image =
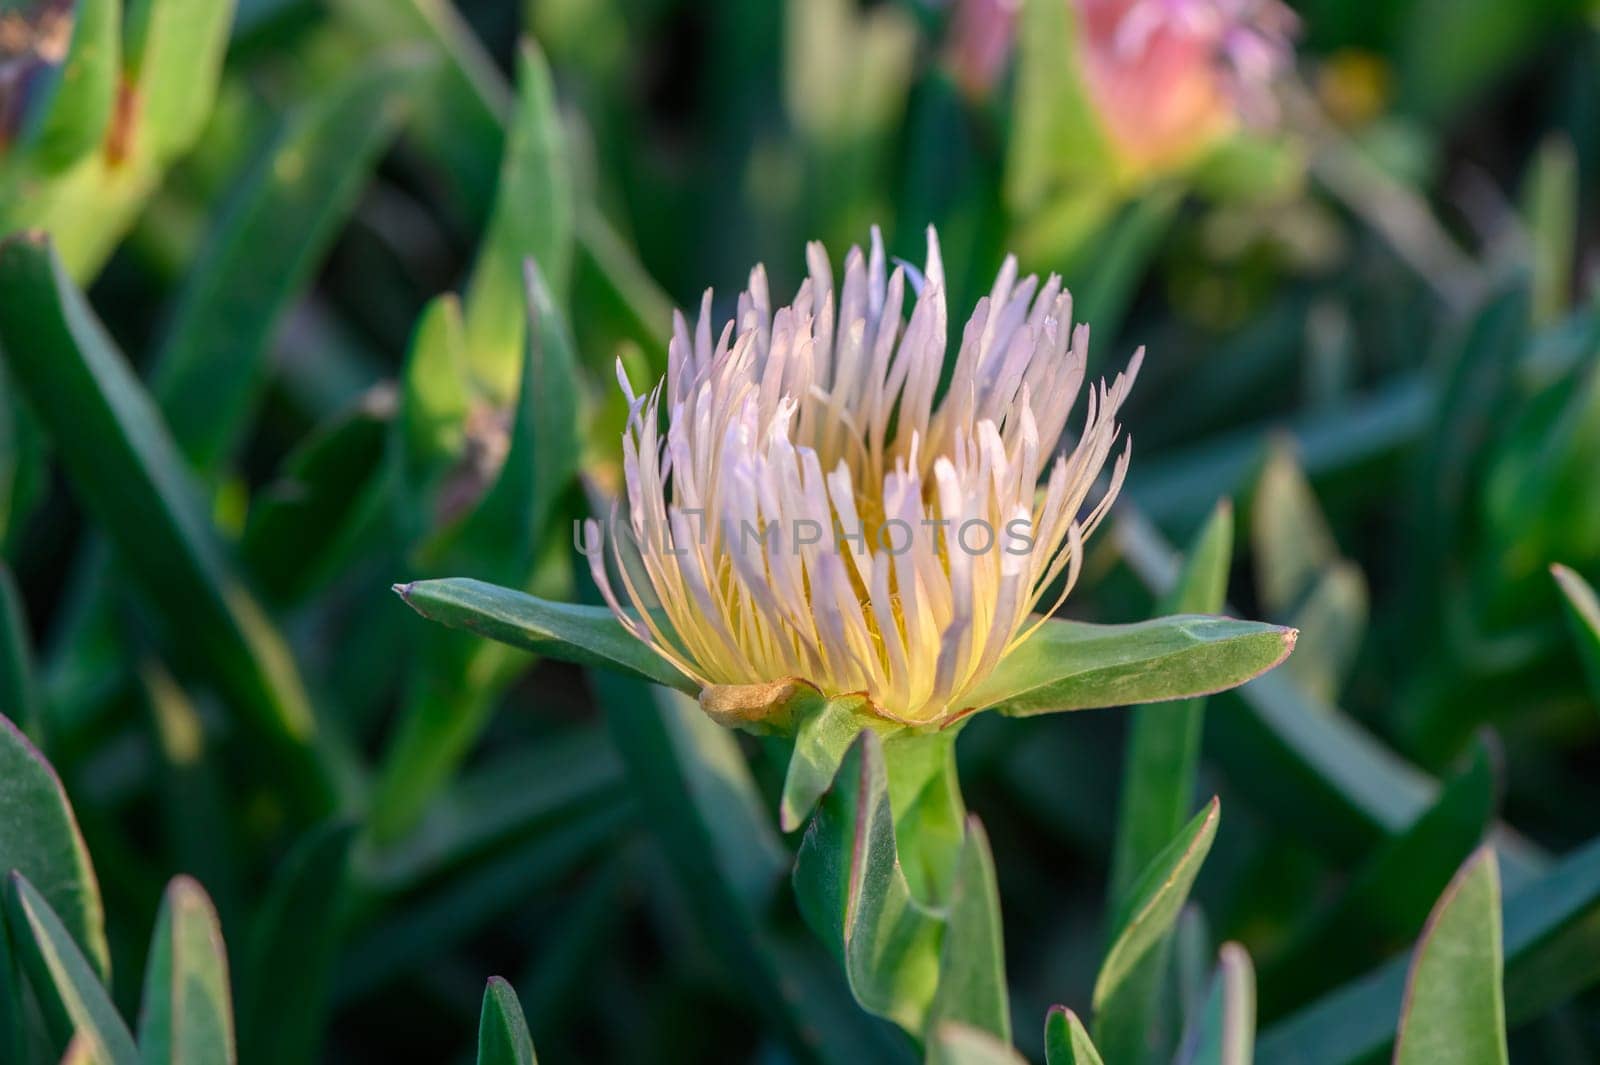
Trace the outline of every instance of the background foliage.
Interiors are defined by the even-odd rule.
[[[1114,531],[1095,542],[1073,616],[1133,622],[1166,605],[1295,624],[1303,635],[1286,667],[1204,706],[1197,702],[973,724],[959,747],[962,787],[995,855],[1010,994],[977,1018],[942,1000],[939,1016],[1007,1028],[1032,1060],[1090,1061],[1085,1016],[1106,1060],[1247,1060],[1252,1010],[1262,1063],[1336,1062],[1397,1061],[1492,1061],[1502,1023],[1515,1061],[1580,1063],[1600,1057],[1600,607],[1590,589],[1600,576],[1600,14],[1571,0],[1301,0],[1304,36],[1281,139],[1243,143],[1194,169],[1132,186],[1099,182],[1071,128],[1045,4],[1029,0],[1017,69],[989,95],[963,92],[950,71],[947,10],[919,0],[684,3],[673,0],[327,0],[78,0],[72,52],[44,74],[24,48],[0,162],[0,226],[17,234],[0,249],[0,711],[0,868],[11,869],[0,955],[0,1060],[85,1060],[250,1061],[466,1060],[547,1061],[913,1061],[912,1044],[861,1009],[787,884],[801,838],[776,828],[785,751],[717,728],[680,694],[433,627],[388,592],[395,581],[466,575],[566,600],[594,598],[571,548],[569,521],[617,483],[615,359],[640,381],[661,372],[670,308],[731,295],[757,260],[790,292],[809,237],[840,251],[878,222],[894,252],[916,261],[926,223],[940,227],[955,306],[971,305],[1008,251],[1069,279],[1104,372],[1142,343],[1152,352],[1125,416],[1138,448]],[[931,1060],[1007,1060],[954,1028]]]

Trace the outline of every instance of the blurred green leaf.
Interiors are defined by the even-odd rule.
[[[615,854],[624,832],[635,824],[634,808],[621,796],[612,795],[532,826],[518,838],[461,868],[445,869],[413,891],[398,892],[380,918],[363,929],[340,955],[334,997],[337,1004],[372,995],[400,978],[432,972],[438,959],[526,905],[529,899],[552,892],[602,855]]]
[[[239,1045],[246,1065],[317,1061],[332,969],[338,952],[353,829],[347,824],[327,823],[307,833],[287,855],[267,887],[266,896],[250,933],[248,963],[242,970],[239,1016]]]
[[[1563,859],[1544,876],[1512,894],[1504,906],[1505,1018],[1511,1026],[1540,1015],[1600,980],[1600,840],[1594,840]],[[1262,1065],[1354,1065],[1380,1053],[1394,1038],[1407,980],[1407,958],[1399,957],[1273,1026],[1258,1041],[1257,1052]]]
[[[125,31],[124,91],[134,95],[136,109],[128,139],[137,143],[130,148],[163,161],[187,148],[200,133],[211,112],[236,0],[129,0]]]
[[[1437,122],[1450,117],[1525,61],[1541,42],[1564,30],[1579,32],[1585,0],[1543,0],[1509,5],[1493,0],[1421,0],[1405,8],[1396,66],[1403,76],[1399,94],[1406,109]]]
[[[552,658],[610,669],[698,695],[698,687],[624,628],[607,607],[548,602],[527,594],[466,578],[449,578],[396,585],[395,592],[423,617]]]
[[[1427,429],[1438,399],[1433,382],[1421,373],[1397,375],[1370,393],[1332,407],[1288,420],[1304,469],[1313,476],[1365,468],[1417,439]],[[1219,495],[1242,491],[1258,466],[1270,436],[1283,431],[1283,421],[1275,416],[1269,423],[1219,433],[1169,456],[1142,463],[1130,478],[1122,499],[1135,504],[1163,523],[1199,519]]]
[[[157,918],[146,969],[138,1039],[144,1065],[233,1065],[236,1059],[233,1018],[226,952],[219,921],[208,896],[197,882],[181,875],[169,882]]]
[[[944,938],[940,950],[938,986],[929,1014],[929,1025],[937,1032],[951,1021],[984,1032],[1009,1045],[1011,1041],[1010,1007],[1006,979],[1000,901],[993,861],[985,831],[975,815],[966,818],[966,835],[957,862],[957,870],[946,909]]]
[[[400,416],[407,495],[413,498],[401,502],[421,509],[432,496],[435,483],[449,462],[461,455],[466,444],[466,426],[472,400],[468,378],[465,327],[461,303],[457,296],[449,292],[431,300],[418,320],[404,368]],[[434,525],[433,514],[424,514],[415,522],[421,530]]]
[[[38,734],[40,718],[40,693],[34,665],[32,643],[23,604],[10,568],[0,561],[0,715],[6,716],[23,731]]]
[[[546,537],[558,500],[576,475],[579,445],[576,431],[577,383],[571,338],[537,267],[530,260],[524,269],[532,334],[526,338],[520,392],[508,446],[493,483],[464,518],[446,528],[423,549],[424,565],[473,572],[516,586],[529,587],[536,579],[540,548],[560,550],[563,541]],[[444,783],[485,726],[496,697],[524,663],[504,649],[451,633],[432,636],[409,688],[406,708],[390,754],[386,757],[374,825],[379,837],[389,840],[413,822],[428,799]],[[475,628],[470,609],[455,611],[446,623]],[[475,496],[476,488],[445,485],[445,491]],[[568,554],[546,555],[566,572]],[[640,651],[648,651],[630,636],[622,635]],[[500,636],[517,647],[530,645]]]
[[[1132,1021],[1148,1021],[1151,1009],[1147,999],[1154,984],[1145,975],[1129,980],[1154,952],[1166,952],[1172,930],[1214,840],[1220,817],[1220,802],[1215,798],[1149,862],[1125,901],[1118,904],[1111,941],[1097,975],[1093,996],[1097,1044],[1116,1061],[1135,1060],[1147,1033]]]
[[[100,146],[113,115],[117,90],[121,24],[121,6],[117,0],[75,0],[70,18],[71,44],[51,91],[36,133],[29,139],[31,164],[47,174],[57,173]],[[8,218],[5,229],[13,228]]]
[[[1011,1047],[1007,1041],[997,1038],[990,1032],[953,1021],[947,1021],[935,1028],[929,1041],[927,1060],[928,1065],[1023,1065],[1027,1061]]]
[[[1080,223],[1093,226],[1072,244],[1062,241],[1065,247],[1055,255],[1069,255],[1063,274],[1074,297],[1074,317],[1088,324],[1103,338],[1119,338],[1130,306],[1182,203],[1181,188],[1168,185],[1147,191],[1106,219],[1090,199],[1089,209]],[[1207,486],[1214,492],[1219,486]]]
[[[65,1044],[74,1034],[88,1042],[92,1059],[101,1065],[139,1065],[140,1057],[132,1037],[101,984],[100,979],[46,899],[18,871],[11,872],[6,891],[6,916],[13,944],[59,1045]]]
[[[485,991],[479,1027],[477,1058],[478,1065],[536,1065],[537,1060],[520,1003],[514,990],[508,982],[498,976],[490,978]]]
[[[1600,703],[1600,598],[1584,579],[1570,568],[1557,564],[1550,569],[1562,592],[1568,621],[1589,681],[1590,689],[1596,700]]]
[[[373,495],[386,468],[387,445],[395,413],[394,390],[380,385],[364,395],[356,405],[307,436],[285,460],[276,479],[254,500],[241,544],[241,556],[261,589],[279,603],[301,599],[350,556],[351,539],[375,503]]]
[[[607,724],[639,802],[640,812],[664,851],[698,926],[736,986],[786,1040],[825,1061],[844,1065],[858,1061],[904,1062],[908,1057],[904,1040],[854,1006],[836,974],[823,970],[813,952],[779,937],[765,920],[786,860],[733,732],[716,724],[691,700],[676,693],[648,687],[626,675],[600,669],[590,676],[606,712]]]
[[[570,286],[574,221],[573,179],[551,76],[541,52],[531,39],[524,39],[518,55],[519,99],[510,117],[495,202],[484,243],[465,295],[465,336],[468,365],[477,383],[495,404],[509,403],[516,394],[527,328],[524,264],[531,257],[548,291],[545,298],[552,307],[562,307]]]
[[[9,557],[14,557],[15,546],[25,530],[26,524],[47,486],[47,472],[42,437],[35,420],[28,411],[0,359],[0,545]]]
[[[512,96],[494,61],[473,34],[454,4],[428,0],[334,0],[330,7],[368,40],[379,47],[416,49],[437,59],[433,81],[419,97],[411,131],[427,152],[437,158],[457,206],[473,224],[482,224],[490,212],[501,150],[502,126],[513,106]]]
[[[1045,1028],[1045,1044],[1047,1065],[1103,1065],[1102,1059],[1080,1019],[1072,1010],[1060,1005],[1053,1005],[1047,1013]]]
[[[1496,782],[1488,746],[1480,741],[1467,768],[1446,783],[1436,801],[1401,833],[1380,844],[1351,874],[1347,886],[1332,905],[1309,918],[1275,959],[1265,967],[1262,983],[1262,1013],[1273,1017],[1309,998],[1308,992],[1358,974],[1364,965],[1387,954],[1416,935],[1440,892],[1483,838],[1494,815]]]
[[[267,375],[267,359],[279,318],[309,281],[423,83],[428,67],[411,55],[381,57],[360,66],[326,94],[309,99],[287,117],[279,134],[234,192],[199,253],[175,305],[157,357],[153,388],[183,454],[205,470],[224,462],[241,435]]]
[[[1452,557],[1463,551],[1468,504],[1485,465],[1485,448],[1501,424],[1514,366],[1529,344],[1529,294],[1521,284],[1511,284],[1483,299],[1447,351],[1448,360],[1441,369],[1441,389],[1421,473],[1422,489],[1415,498],[1419,541],[1437,556]],[[1442,596],[1443,567],[1427,567],[1415,575],[1422,596]]]
[[[1285,617],[1307,596],[1323,571],[1340,557],[1336,542],[1308,481],[1295,458],[1291,445],[1276,439],[1257,483],[1251,507],[1252,545],[1256,559],[1256,576],[1263,607],[1273,617]]]
[[[622,239],[600,211],[591,204],[584,203],[577,206],[577,260],[574,295],[581,298],[587,285],[598,316],[636,343],[649,358],[653,376],[664,375],[667,364],[666,342],[674,303],[639,262],[634,251]]]
[[[1047,0],[1025,0],[1018,27],[1017,87],[1013,97],[1012,132],[1006,170],[1006,199],[1013,212],[1025,213],[1039,206],[1059,183],[1071,179],[1105,182],[1110,168],[1108,146],[1076,64],[1066,59],[1076,53],[1078,29],[1074,8]]]
[[[175,865],[209,886],[209,894],[224,914],[236,912],[243,880],[237,812],[228,801],[227,768],[218,756],[218,745],[208,733],[199,707],[159,660],[147,658],[138,664],[138,679],[160,757],[158,773],[162,820]]]
[[[467,772],[430,805],[423,820],[395,844],[365,852],[357,869],[368,888],[395,895],[477,858],[510,840],[544,827],[555,826],[593,810],[617,805],[624,786],[622,765],[601,728],[587,725],[499,755]]]
[[[1252,1065],[1255,1031],[1256,983],[1249,955],[1238,943],[1226,943],[1221,949],[1219,962],[1206,1003],[1193,1028],[1185,1037],[1175,1065]]]
[[[507,583],[526,583],[559,495],[566,490],[577,471],[579,444],[577,429],[578,384],[573,345],[541,270],[529,261],[525,270],[526,315],[533,331],[523,342],[523,369],[518,372],[521,385],[508,448],[493,485],[459,526],[449,531],[431,553],[445,560],[444,565],[466,566]]]
[[[1296,610],[1284,619],[1305,637],[1297,644],[1299,650],[1286,665],[1286,672],[1311,694],[1330,702],[1338,698],[1366,631],[1369,612],[1367,582],[1362,570],[1352,562],[1340,560],[1327,567]]]
[[[40,752],[9,722],[0,717],[0,870],[16,870],[44,885],[45,898],[103,978],[109,975],[110,965],[99,886],[72,808],[56,773]]]
[[[1577,157],[1571,139],[1563,134],[1553,134],[1543,142],[1534,158],[1527,176],[1523,197],[1533,274],[1533,311],[1535,323],[1541,326],[1557,320],[1570,306],[1580,201]]]
[[[1503,958],[1500,918],[1500,883],[1493,849],[1484,847],[1471,857],[1438,900],[1413,956],[1396,1044],[1394,1065],[1430,1065],[1442,1061],[1471,1065],[1504,1065],[1508,1060],[1505,1011],[1501,981]]]
[[[10,935],[4,918],[0,915],[0,1054],[8,1061],[27,1061],[29,1036],[23,975],[15,960]]]
[[[1239,685],[1279,664],[1294,647],[1294,630],[1265,624],[1191,615],[1181,615],[1125,625],[1098,625],[1053,618],[1043,623],[1036,634],[1002,661],[991,676],[963,699],[975,709],[992,708],[1013,716],[1167,700],[1209,694]]]
[[[1431,778],[1399,756],[1342,711],[1313,697],[1281,671],[1260,678],[1224,696],[1229,710],[1209,716],[1214,752],[1232,782],[1262,810],[1292,812],[1294,832],[1345,859],[1365,853],[1382,839],[1403,831],[1433,802],[1437,785]],[[1148,587],[1162,592],[1171,584],[1166,543],[1137,509],[1125,503],[1115,532],[1125,559]],[[1524,883],[1539,870],[1538,854],[1517,838],[1497,828],[1496,841],[1501,848],[1508,882]]]
[[[44,239],[29,233],[0,244],[0,337],[11,370],[49,431],[78,496],[116,545],[129,570],[166,619],[169,636],[208,668],[230,699],[282,753],[284,777],[311,802],[323,801],[327,781],[311,747],[316,726],[288,646],[233,573],[183,462],[149,398]]]

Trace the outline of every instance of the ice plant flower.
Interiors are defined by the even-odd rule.
[[[1074,0],[1079,18],[1078,56],[1089,95],[1114,150],[1133,172],[1147,172],[1180,166],[1242,125],[1270,123],[1277,113],[1272,83],[1293,61],[1291,38],[1298,23],[1293,13],[1277,0]]]
[[[1034,631],[1074,587],[1086,540],[1105,517],[1127,473],[1128,447],[1112,462],[1106,489],[1090,498],[1118,442],[1117,414],[1137,374],[1142,350],[1112,383],[1089,388],[1083,428],[1069,448],[1057,449],[1085,376],[1089,327],[1072,323],[1072,298],[1057,278],[1020,277],[1011,258],[967,321],[941,397],[948,342],[945,282],[936,237],[930,228],[925,268],[888,268],[876,229],[868,253],[852,247],[838,289],[824,248],[807,247],[809,274],[790,305],[774,309],[763,267],[754,268],[732,319],[717,329],[707,291],[694,326],[677,315],[665,380],[641,397],[618,369],[631,414],[623,440],[627,520],[585,526],[585,551],[605,600],[627,629],[702,687],[701,704],[721,721],[754,725],[799,690],[856,697],[865,713],[891,726],[940,726],[972,708],[962,700]],[[607,571],[608,538],[617,575]]]

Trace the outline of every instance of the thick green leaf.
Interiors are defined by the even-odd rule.
[[[129,572],[165,618],[170,639],[210,672],[229,698],[281,753],[284,773],[311,803],[322,801],[327,782],[311,746],[315,731],[311,710],[286,643],[234,573],[186,467],[157,411],[45,240],[36,233],[8,238],[0,248],[0,339],[13,374],[48,429],[77,494],[119,550]]]
[[[1583,578],[1566,566],[1555,565],[1550,568],[1563,594],[1567,618],[1594,697],[1600,703],[1600,598]]]
[[[239,1016],[240,1045],[245,1065],[317,1060],[327,1003],[327,990],[339,944],[353,830],[346,824],[328,823],[308,833],[285,858],[268,887],[266,898],[251,933],[247,966],[243,968]]]
[[[1011,1047],[1008,1041],[997,1038],[988,1031],[949,1020],[935,1028],[928,1042],[927,1065],[1026,1065],[1026,1060]]]
[[[489,979],[484,996],[479,1026],[477,1056],[477,1065],[536,1065],[537,1059],[520,1003],[514,990],[508,982],[497,976]]]
[[[133,128],[127,135],[128,151],[143,153],[160,162],[185,150],[198,136],[212,109],[236,0],[135,0],[128,4],[124,74],[137,103]]]
[[[1182,828],[1194,803],[1194,781],[1199,757],[1204,701],[1197,699],[1166,704],[1139,706],[1132,711],[1112,865],[1110,897],[1114,908],[1125,903],[1134,879]],[[1230,503],[1222,501],[1192,544],[1175,587],[1162,599],[1161,610],[1179,613],[1215,613],[1223,609],[1233,546],[1233,513]]]
[[[898,855],[882,741],[873,731],[863,732],[853,744],[832,788],[824,798],[802,842],[794,868],[794,886],[802,914],[812,928],[841,958],[853,993],[864,1008],[914,1033],[923,1031],[937,986],[942,923],[940,916],[913,897]]]
[[[1305,1001],[1316,990],[1357,975],[1365,965],[1384,957],[1414,938],[1434,903],[1466,858],[1480,844],[1494,815],[1496,783],[1490,750],[1480,742],[1468,767],[1446,784],[1436,802],[1403,832],[1387,840],[1351,874],[1347,887],[1334,903],[1309,919],[1263,973],[1261,1011],[1269,1019]]]
[[[1185,1039],[1176,1065],[1252,1065],[1254,1047],[1256,990],[1254,973],[1248,953],[1238,943],[1225,943],[1221,949],[1218,967],[1205,1005]]]
[[[986,834],[976,816],[966,818],[966,837],[957,862],[957,870],[945,915],[946,928],[940,954],[938,988],[929,1014],[929,1025],[936,1031],[951,1021],[986,1032],[1008,1045],[1011,1040],[1010,1010],[1005,971],[1000,902],[994,867]]]
[[[526,333],[524,262],[531,258],[553,296],[548,302],[560,307],[570,287],[574,222],[573,177],[549,69],[535,42],[525,38],[517,57],[519,97],[510,118],[495,200],[486,238],[465,295],[465,335],[468,364],[477,384],[494,404],[508,404],[516,395]]]
[[[1214,797],[1146,868],[1130,892],[1129,901],[1119,909],[1112,940],[1098,974],[1093,997],[1099,1027],[1099,1014],[1123,988],[1128,974],[1150,952],[1164,942],[1174,926],[1215,837],[1220,817],[1220,801]]]
[[[34,666],[32,642],[21,598],[9,567],[0,561],[0,716],[5,716],[22,729],[37,735],[40,719],[40,694]]]
[[[779,824],[787,833],[801,826],[817,802],[830,786],[847,752],[867,720],[849,698],[829,700],[819,699],[820,705],[804,715],[796,731],[779,805]]]
[[[1505,999],[1507,1020],[1512,1025],[1540,1015],[1600,980],[1600,840],[1595,840],[1563,859],[1543,877],[1512,893],[1504,908]],[[1355,1065],[1381,1053],[1394,1037],[1407,979],[1407,958],[1399,957],[1270,1028],[1259,1040],[1256,1053],[1264,1065]]]
[[[310,100],[290,116],[274,143],[233,195],[198,256],[176,305],[157,359],[153,388],[182,452],[203,469],[223,463],[240,436],[266,377],[267,357],[280,316],[308,282],[400,124],[428,69],[411,56],[378,59],[359,67],[329,93]]]
[[[1029,640],[1002,661],[993,674],[965,698],[974,709],[993,708],[1013,716],[1160,701],[1206,695],[1237,686],[1279,664],[1294,647],[1295,630],[1259,623],[1181,614],[1128,625],[1099,625],[1056,619],[1047,620]]]
[[[42,885],[45,899],[103,978],[109,975],[110,959],[104,931],[103,911],[99,888],[86,847],[61,782],[42,754],[8,721],[0,717],[0,871],[17,871]]]
[[[1193,806],[1205,703],[1203,698],[1136,707],[1130,726],[1108,897],[1113,911],[1129,905],[1137,877],[1183,828]],[[1177,1036],[1176,1027],[1166,1025],[1158,1014],[1160,988],[1167,973],[1167,952],[1162,949],[1131,971],[1112,1011],[1114,1019],[1096,1016],[1103,1032],[1108,1024],[1129,1039],[1111,1033],[1106,1044],[1129,1056],[1129,1063],[1166,1059]],[[1213,613],[1223,609],[1233,544],[1232,508],[1223,500],[1195,540],[1174,588],[1163,598],[1162,610]]]
[[[396,593],[423,617],[548,657],[606,668],[697,695],[699,687],[628,632],[610,611],[604,607],[549,602],[521,592],[463,577],[413,582],[395,586]]]
[[[1045,1025],[1045,1044],[1047,1065],[1103,1065],[1103,1061],[1084,1025],[1073,1011],[1062,1005],[1052,1005],[1047,1013]]]
[[[100,1065],[139,1065],[139,1054],[132,1037],[95,972],[70,933],[48,903],[22,873],[13,871],[6,887],[6,916],[14,947],[59,1045],[64,1045],[73,1034],[88,1041],[93,1059]]]
[[[1499,875],[1493,849],[1485,847],[1474,853],[1439,899],[1413,956],[1396,1044],[1394,1065],[1429,1065],[1446,1061],[1459,1065],[1505,1065],[1508,1059],[1502,977],[1503,956]]]
[[[237,1059],[226,950],[216,912],[200,884],[181,875],[169,883],[159,911],[147,963],[139,1027],[139,1047],[144,1065],[234,1065]]]

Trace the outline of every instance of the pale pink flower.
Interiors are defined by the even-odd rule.
[[[1277,116],[1272,84],[1293,61],[1291,38],[1298,24],[1293,13],[1276,0],[1074,0],[1079,16],[1079,53],[1082,72],[1093,104],[1117,153],[1138,171],[1179,165],[1239,126],[1268,124]]]
[[[731,321],[714,322],[709,291],[694,325],[677,316],[665,381],[642,397],[621,377],[632,415],[622,443],[628,514],[625,536],[637,547],[637,570],[617,551],[617,579],[608,572],[601,525],[589,523],[586,548],[594,575],[611,607],[629,630],[709,691],[802,682],[829,696],[862,695],[873,714],[903,724],[937,724],[966,709],[961,700],[1022,642],[1070,590],[1079,570],[1084,542],[1106,514],[1126,474],[1128,450],[1113,461],[1108,489],[1090,504],[1090,494],[1117,445],[1117,413],[1132,384],[1141,355],[1112,384],[1090,389],[1084,427],[1074,446],[1057,449],[1085,376],[1089,328],[1072,323],[1072,300],[1057,278],[1020,277],[1011,258],[963,328],[943,397],[936,399],[947,362],[947,313],[943,268],[931,229],[925,268],[889,270],[876,230],[869,251],[850,250],[839,289],[822,245],[807,247],[808,276],[790,305],[774,309],[763,268],[755,267]]]

